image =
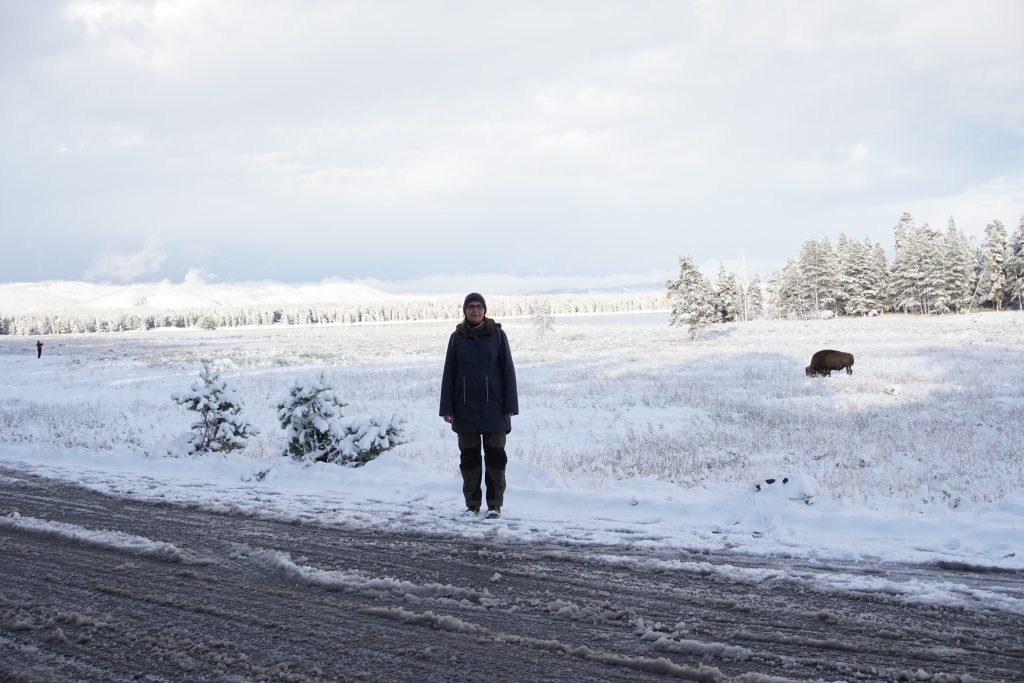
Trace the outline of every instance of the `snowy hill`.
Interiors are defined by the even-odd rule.
[[[82,312],[125,310],[146,313],[170,310],[240,308],[259,306],[283,306],[322,303],[353,303],[391,299],[395,296],[364,286],[337,280],[326,280],[316,283],[287,284],[270,281],[222,284],[208,283],[191,273],[182,283],[167,281],[118,285],[108,285],[77,281],[54,281],[0,284],[0,309],[7,314],[23,314],[55,311]]]

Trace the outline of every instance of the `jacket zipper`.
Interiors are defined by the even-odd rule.
[[[465,406],[467,402],[466,395],[467,388],[466,390],[466,379],[467,378],[463,377],[463,402]]]
[[[489,402],[489,378],[485,376],[485,402]]]

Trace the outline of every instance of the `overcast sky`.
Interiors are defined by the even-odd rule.
[[[1024,211],[1024,1],[833,2],[473,1],[76,0],[69,2],[0,0],[0,282],[79,279],[101,282],[181,281],[190,268],[215,281],[348,279],[408,290],[459,291],[463,282],[483,291],[657,282],[673,275],[681,252],[710,267],[721,261],[767,276],[796,253],[802,240],[847,234],[892,245],[892,229],[903,210],[943,229],[950,214],[972,235],[995,217],[1014,227]]]

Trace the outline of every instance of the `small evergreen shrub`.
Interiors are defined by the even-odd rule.
[[[241,415],[243,404],[234,391],[228,388],[218,372],[208,361],[204,361],[199,381],[192,383],[191,391],[171,396],[175,402],[198,414],[196,421],[191,424],[191,434],[185,439],[185,449],[188,454],[215,452],[225,453],[245,448],[249,438],[259,433]]]
[[[278,406],[278,418],[286,433],[287,443],[285,454],[298,461],[311,462],[331,462],[354,467],[361,466],[403,441],[402,419],[397,416],[344,416],[342,411],[347,405],[340,400],[322,375],[308,386],[295,382],[290,388],[288,398]]]

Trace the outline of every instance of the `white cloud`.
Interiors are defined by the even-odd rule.
[[[602,119],[626,116],[636,113],[642,104],[640,98],[635,94],[601,85],[588,84],[574,89],[569,92],[553,92],[536,95],[536,100],[543,112],[556,116],[576,119],[581,117]]]
[[[88,281],[108,281],[125,283],[134,281],[142,277],[156,273],[167,259],[167,254],[161,246],[161,239],[152,236],[141,250],[133,252],[102,252],[83,273],[83,278]]]
[[[861,142],[848,147],[841,147],[840,152],[845,156],[847,160],[853,162],[862,161],[868,158],[870,154],[870,150],[865,144]]]
[[[118,126],[114,126],[110,131],[108,138],[108,143],[115,148],[127,148],[140,146],[145,143],[145,135],[140,131],[125,128]]]
[[[137,0],[74,0],[65,6],[64,17],[71,25],[84,30],[92,45],[107,53],[144,65],[159,67],[182,59],[172,56],[176,47],[181,47],[180,42],[187,39],[189,27],[201,26],[204,19],[209,20],[211,12],[204,17],[200,13],[202,3],[191,0],[156,0],[152,2],[141,2]]]
[[[1024,216],[1024,174],[1010,177],[1003,176],[990,179],[978,184],[972,184],[954,194],[907,203],[901,206],[891,205],[895,215],[896,209],[909,211],[919,223],[928,223],[935,227],[944,228],[949,216],[953,217],[958,227],[966,231],[970,235],[981,238],[988,223],[998,219],[1012,229]]]
[[[128,272],[175,274],[194,264],[233,280],[270,278],[289,281],[338,275],[393,280],[473,269],[505,269],[554,277],[587,277],[670,268],[681,251],[702,262],[734,257],[738,246],[779,267],[802,239],[878,230],[879,210],[949,200],[943,214],[962,212],[964,201],[990,202],[985,192],[956,193],[949,188],[985,188],[992,178],[1015,177],[1024,151],[1024,44],[1013,36],[1024,14],[1021,3],[992,0],[979,9],[956,2],[847,3],[671,2],[554,3],[308,3],[193,0],[71,0],[60,21],[44,10],[25,10],[0,31],[0,176],[0,200],[9,224],[52,235],[68,252],[45,261],[15,252],[8,278],[43,279],[89,272],[120,279]],[[144,258],[130,269],[83,257],[142,223],[167,240],[203,246],[202,257],[171,248],[160,266]],[[482,264],[474,240],[481,236],[490,247]],[[295,247],[311,240],[315,253]]]
[[[599,133],[577,128],[575,129],[544,134],[538,137],[535,142],[538,147],[549,150],[571,150],[596,151],[606,144],[609,138],[608,134],[603,132]]]
[[[123,0],[76,0],[67,4],[65,11],[65,15],[68,20],[81,26],[92,36],[97,36],[114,31],[133,28],[145,24],[148,12],[140,3]]]
[[[216,275],[203,269],[193,267],[188,269],[184,278],[183,283],[184,285],[193,286],[198,286],[206,284],[213,281]]]

